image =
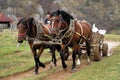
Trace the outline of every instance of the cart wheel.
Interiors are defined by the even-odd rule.
[[[95,46],[97,47],[94,47],[93,51],[94,55],[94,60],[96,61],[100,61],[101,59],[100,47],[99,46]]]
[[[107,43],[103,43],[102,52],[103,56],[107,56],[108,50],[108,44]]]

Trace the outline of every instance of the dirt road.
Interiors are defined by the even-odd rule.
[[[51,72],[50,68],[50,64],[46,64],[46,68],[45,69],[41,68],[39,70],[40,74],[39,75],[35,75],[34,73],[34,69],[31,69],[24,72],[19,73],[9,76],[1,78],[0,80],[22,80],[26,78],[28,78],[32,76],[39,76],[41,74],[47,73],[45,77],[42,78],[42,80],[62,80],[60,79],[65,80],[71,75],[72,75],[71,70],[71,65],[72,63],[71,58],[66,62],[68,66],[67,70],[63,70],[62,65],[61,67],[61,62],[60,58],[57,62],[57,66],[54,70],[53,68]],[[109,47],[107,48],[109,48],[108,51],[108,56],[111,56],[112,54],[113,48],[119,45],[120,43],[120,42],[109,42],[107,41]],[[86,61],[85,60],[83,61],[82,62],[80,66],[77,66],[77,71],[85,68],[90,65],[86,65]],[[92,61],[91,65],[93,63]]]

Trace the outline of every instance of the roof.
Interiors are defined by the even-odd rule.
[[[0,22],[12,22],[14,20],[11,19],[6,15],[4,13],[0,13]]]

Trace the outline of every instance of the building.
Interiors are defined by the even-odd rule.
[[[10,28],[10,24],[14,21],[13,20],[3,13],[0,13],[0,24],[5,24],[6,26],[3,25],[3,28]],[[0,25],[0,27],[1,27],[1,26]]]

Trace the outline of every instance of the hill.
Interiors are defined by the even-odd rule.
[[[120,0],[0,0],[0,12],[5,12],[10,14],[11,13],[16,15],[18,17],[27,17],[37,13],[40,14],[40,12],[38,6],[40,5],[44,12],[43,14],[45,15],[48,10],[50,10],[52,12],[58,9],[63,9],[67,11],[73,15],[75,17],[82,20],[83,19],[87,20],[88,21],[92,24],[94,24],[95,23],[99,29],[106,29],[109,33],[110,31],[117,34],[120,34],[120,8],[119,10],[120,4]],[[11,12],[10,11],[10,9],[12,9]]]

